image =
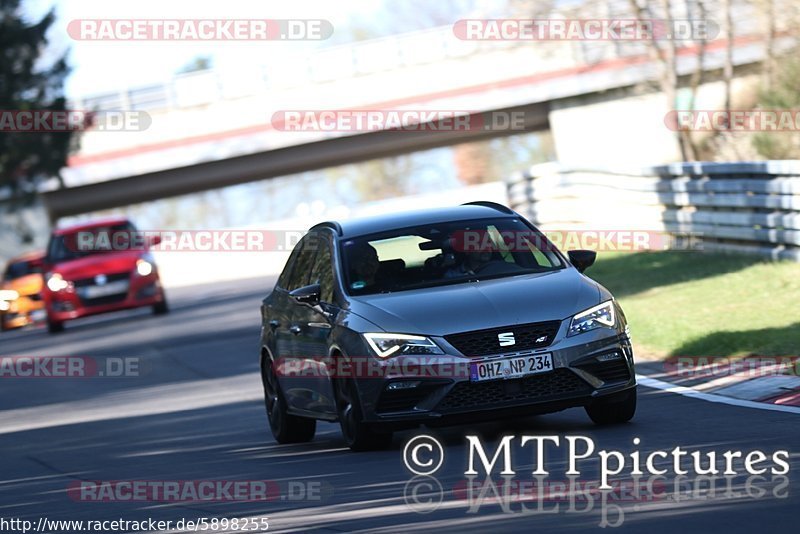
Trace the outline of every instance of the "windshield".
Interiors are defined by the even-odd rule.
[[[93,227],[76,232],[52,236],[47,250],[47,260],[50,264],[77,259],[91,255],[101,254],[114,251],[114,247],[92,246],[86,246],[86,244],[107,243],[115,243],[113,236],[117,233],[124,233],[127,237],[137,230],[131,223],[121,223],[121,224]],[[97,239],[98,235],[104,239]]]
[[[540,233],[516,218],[505,218],[425,225],[351,239],[342,243],[343,272],[347,289],[354,296],[468,282],[558,269],[565,266],[554,246]]]
[[[32,274],[41,273],[41,267],[38,263],[27,261],[20,261],[18,262],[10,263],[7,267],[3,279],[6,281],[17,279]]]

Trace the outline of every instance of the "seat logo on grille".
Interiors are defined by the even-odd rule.
[[[103,274],[98,274],[100,275],[95,276],[94,280],[96,285],[105,285],[107,281],[107,276]]]
[[[535,340],[535,343],[541,343],[546,341],[547,339],[547,335],[539,337]]]
[[[515,338],[513,332],[498,333],[498,338],[499,346],[510,346],[516,344]]]

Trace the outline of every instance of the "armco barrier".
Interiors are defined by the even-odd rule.
[[[729,163],[682,163],[638,169],[593,169],[565,167],[555,163],[538,165],[507,179],[509,205],[546,230],[598,229],[609,230],[648,230],[701,237],[703,249],[759,254],[775,259],[800,260],[800,160]]]

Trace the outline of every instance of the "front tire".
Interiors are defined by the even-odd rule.
[[[157,303],[152,306],[153,314],[156,315],[163,315],[169,313],[169,307],[165,297],[163,300]]]
[[[360,451],[379,450],[387,448],[391,445],[392,437],[392,432],[379,432],[371,425],[363,421],[358,393],[355,383],[351,378],[337,380],[335,384],[337,399],[337,411],[343,437],[349,448],[354,451]]]
[[[316,420],[292,415],[288,413],[287,405],[276,376],[271,360],[267,359],[262,366],[262,380],[265,392],[265,406],[271,431],[276,441],[280,444],[301,443],[311,441],[314,437],[316,429]]]
[[[48,320],[47,324],[49,333],[52,334],[63,332],[64,328],[64,323],[60,322],[52,321]]]
[[[585,408],[587,413],[593,422],[599,425],[621,424],[630,421],[635,414],[637,402],[637,388],[635,387],[629,390],[603,398],[597,400],[593,403]]]

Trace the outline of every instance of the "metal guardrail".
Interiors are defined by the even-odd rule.
[[[566,168],[553,164],[540,165],[510,178],[507,185],[510,206],[546,229],[654,230],[679,235],[691,235],[701,239],[703,249],[757,254],[776,259],[788,259],[800,262],[800,160],[733,163],[682,163],[637,170],[601,170]]]

